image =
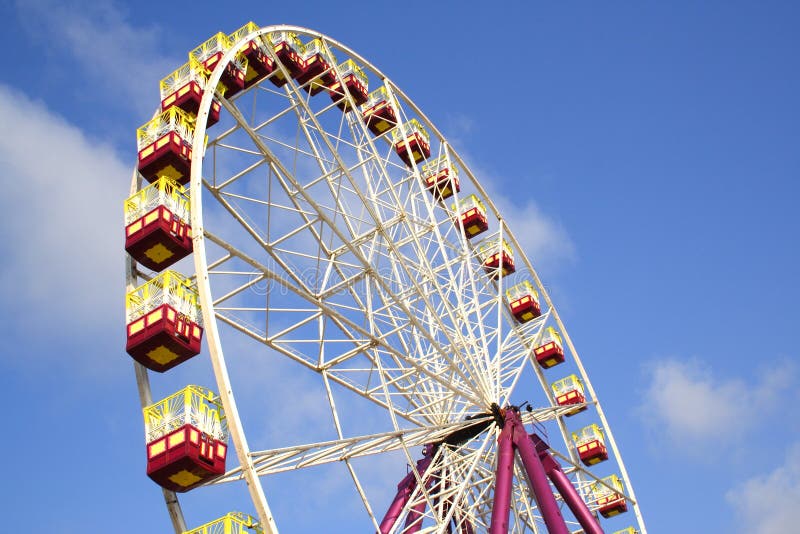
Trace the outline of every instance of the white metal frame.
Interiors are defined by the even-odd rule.
[[[430,531],[444,532],[447,521],[471,521],[478,532],[490,522],[496,424],[489,420],[487,432],[464,444],[439,448],[433,462],[439,473],[449,473],[448,482],[428,486],[416,470],[412,447],[435,442],[476,421],[464,421],[465,416],[488,412],[492,404],[524,401],[515,390],[530,369],[542,387],[536,407],[524,417],[530,424],[554,421],[563,444],[551,443],[585,498],[588,485],[603,477],[581,466],[564,417],[571,409],[556,406],[548,384],[562,375],[540,369],[532,353],[546,325],[557,326],[569,351],[569,362],[582,378],[588,394],[587,406],[598,416],[641,533],[646,532],[636,498],[613,435],[581,360],[547,292],[511,230],[475,176],[439,131],[400,89],[361,56],[324,35],[303,28],[282,25],[262,28],[238,41],[225,54],[206,85],[195,129],[190,188],[195,271],[208,348],[239,465],[215,482],[245,481],[265,534],[278,532],[259,477],[334,462],[344,462],[376,530],[384,503],[371,503],[350,460],[389,451],[402,451],[419,482],[404,512],[424,501],[426,524],[440,525]],[[397,102],[398,128],[414,117],[431,133],[431,160],[440,157],[459,170],[462,192],[439,204],[426,189],[416,162],[409,169],[394,155],[389,134],[373,137],[356,110],[341,114],[324,92],[311,99],[278,63],[289,83],[280,92],[266,81],[228,100],[210,90],[217,86],[224,67],[249,40],[276,31],[293,31],[309,39],[318,38],[341,62],[350,57]],[[237,409],[219,330],[220,326],[248,337],[321,376],[338,439],[252,452]],[[333,388],[363,397],[388,415],[391,430],[362,436],[345,435]],[[543,316],[522,326],[515,322],[506,306],[505,287],[529,277],[541,296]],[[486,205],[491,227],[487,233],[469,242],[448,204],[476,192]],[[478,248],[481,243],[506,240],[514,250],[518,274],[493,280],[483,272]],[[516,484],[510,532],[544,532],[544,528],[526,484]],[[228,130],[218,130],[206,147],[206,121],[213,98],[219,99],[230,121]],[[178,502],[173,493],[164,491],[176,533],[186,530]],[[264,283],[273,285],[283,304],[264,294],[262,309],[252,305],[254,290]],[[151,403],[147,371],[135,364],[142,404]],[[256,171],[266,178],[269,195],[247,192]],[[144,275],[128,260],[128,287]],[[294,144],[279,129],[288,121],[296,126]],[[245,206],[255,206],[268,217],[266,226]],[[230,171],[220,153],[244,166]],[[269,321],[274,313],[284,319],[280,329]],[[139,189],[139,176],[134,172],[132,193]],[[213,227],[223,213],[226,227]],[[296,223],[282,227],[292,217]]]

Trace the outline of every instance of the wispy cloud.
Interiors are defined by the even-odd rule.
[[[455,147],[499,211],[536,269],[551,272],[576,259],[576,248],[567,231],[553,216],[542,209],[535,199],[535,183],[525,182],[522,187],[516,186],[510,191],[503,184],[507,182],[500,178],[491,168],[475,159],[469,151],[469,139],[476,125],[471,117],[462,113],[449,113],[445,119],[445,134],[451,146]]]
[[[780,534],[795,531],[797,527],[797,507],[800,502],[800,441],[791,447],[786,456],[784,463],[768,474],[752,478],[730,490],[725,496],[741,521],[739,531],[754,534]]]
[[[462,154],[470,168],[505,221],[508,227],[515,236],[524,252],[536,270],[541,271],[548,275],[576,259],[576,250],[574,244],[565,228],[550,214],[546,213],[536,201],[534,188],[531,184],[509,190],[503,186],[504,182],[491,171],[478,164],[474,164]]]
[[[123,9],[114,2],[87,2],[78,9],[73,4],[43,0],[17,0],[16,5],[21,21],[36,21],[36,25],[29,28],[31,35],[57,57],[68,57],[77,63],[87,76],[87,81],[101,89],[93,96],[101,98],[104,93],[127,106],[131,105],[138,114],[149,115],[155,109],[158,101],[158,81],[187,60],[179,55],[165,57],[161,51],[162,31],[157,27],[137,27],[129,22]]]
[[[576,256],[576,249],[565,228],[553,218],[544,212],[530,194],[524,195],[523,199],[515,199],[510,196],[496,191],[496,181],[489,180],[483,184],[527,255],[536,269],[551,272],[566,263],[573,261]]]
[[[122,203],[130,183],[131,169],[122,163],[112,148],[98,140],[88,138],[81,130],[50,111],[43,105],[0,84],[0,112],[7,124],[14,124],[13,132],[0,137],[0,175],[4,176],[4,188],[0,203],[3,216],[0,228],[0,243],[6,254],[0,266],[0,286],[6,305],[3,326],[8,332],[44,335],[52,341],[62,336],[88,344],[97,342],[92,336],[123,324],[123,256]],[[108,312],[117,309],[117,316]]]
[[[464,113],[451,111],[445,113],[444,124],[444,129],[449,143],[454,146],[460,151],[464,145],[466,140],[472,133],[475,127],[475,122],[472,117]]]
[[[720,377],[717,370],[698,360],[667,359],[652,366],[648,371],[649,383],[644,395],[641,415],[657,434],[659,438],[665,438],[685,451],[701,452],[705,447],[713,442],[718,443],[719,436],[726,436],[724,443],[731,444],[775,413],[780,406],[785,393],[796,383],[796,367],[789,362],[775,365],[749,382],[741,379]]]

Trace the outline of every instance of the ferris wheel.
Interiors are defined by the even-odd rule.
[[[125,201],[127,266],[127,352],[133,357],[144,416],[148,476],[161,486],[175,532],[206,533],[223,524],[228,532],[277,532],[291,527],[292,517],[272,517],[270,480],[330,469],[350,481],[350,499],[358,501],[362,519],[350,522],[365,532],[519,533],[528,532],[646,533],[645,525],[619,450],[582,362],[536,271],[475,174],[417,106],[385,75],[356,52],[316,31],[284,25],[261,28],[250,22],[231,34],[218,33],[189,53],[189,61],[162,81],[160,111],[136,132],[139,152],[129,200]],[[229,513],[193,530],[188,528],[176,494],[243,482],[249,495],[248,513]],[[294,432],[264,436],[257,412],[239,392],[243,382],[265,399],[291,376],[304,378],[287,398],[272,398],[297,425]],[[161,380],[199,354],[204,343],[214,372],[162,399],[153,399],[149,380]],[[302,409],[304,397],[313,396],[327,408],[310,414]],[[391,475],[383,468],[376,483],[374,459],[392,458]]]

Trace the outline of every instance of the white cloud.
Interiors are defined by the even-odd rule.
[[[739,524],[739,531],[751,534],[780,534],[796,531],[797,526],[797,508],[800,501],[800,441],[789,449],[784,463],[769,474],[752,478],[729,491],[725,497],[735,510],[738,517],[742,520]]]
[[[469,137],[475,128],[475,121],[467,114],[459,112],[446,111],[444,121],[444,131],[447,135],[447,139],[449,143],[460,151],[465,145],[465,139]]]
[[[566,230],[555,220],[543,212],[537,203],[528,194],[521,204],[515,199],[495,191],[495,183],[490,181],[484,184],[488,191],[491,198],[496,205],[536,270],[551,271],[566,262],[572,261],[575,257],[575,247]]]
[[[460,155],[467,161],[468,165],[518,241],[521,247],[533,266],[537,271],[552,272],[566,263],[573,261],[576,256],[575,246],[565,229],[551,216],[543,211],[535,199],[535,190],[531,186],[507,192],[502,188],[502,181],[487,170],[469,162],[471,158]],[[490,228],[495,231],[496,226]],[[510,193],[516,193],[514,197]]]
[[[92,83],[107,91],[108,95],[127,106],[133,105],[136,111],[144,116],[151,114],[157,106],[159,81],[187,60],[184,56],[165,57],[160,52],[161,30],[153,27],[136,27],[129,24],[120,8],[114,2],[89,2],[77,9],[75,5],[47,0],[18,0],[16,6],[22,21],[36,21],[36,25],[29,28],[33,36],[41,40],[51,53],[67,54],[79,64]]]
[[[780,405],[782,396],[795,382],[795,366],[788,362],[773,366],[770,370],[756,377],[752,383],[736,378],[728,379],[722,378],[709,366],[696,360],[686,361],[668,359],[654,365],[649,371],[650,381],[644,396],[641,415],[660,437],[665,437],[686,450],[695,450],[723,436],[722,443],[732,443],[776,411]]]
[[[446,116],[446,137],[451,146],[455,147],[461,157],[466,163],[499,211],[533,265],[537,271],[552,271],[565,263],[573,261],[576,256],[575,246],[565,229],[550,215],[543,211],[535,199],[535,189],[529,181],[523,188],[517,187],[508,192],[503,189],[503,181],[488,169],[477,163],[466,148],[469,137],[474,128],[474,121],[467,115],[460,113],[451,113]]]
[[[0,138],[0,173],[4,178],[4,189],[0,199],[0,208],[3,214],[0,230],[0,243],[6,254],[0,265],[0,287],[5,305],[4,327],[10,331],[33,333],[55,342],[59,333],[89,344],[91,335],[123,323],[124,295],[122,202],[127,195],[132,169],[122,163],[112,148],[98,140],[87,138],[83,132],[43,106],[0,84],[0,113],[12,128]]]

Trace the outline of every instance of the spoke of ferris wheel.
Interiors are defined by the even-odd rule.
[[[343,162],[339,158],[336,148],[331,146],[329,137],[325,135],[315,116],[306,105],[304,115],[301,106],[296,106],[295,108],[300,123],[309,143],[313,148],[314,153],[318,155],[322,152],[317,146],[318,141],[313,134],[314,131],[323,133],[323,140],[341,168],[346,168]],[[347,177],[353,190],[358,194],[364,204],[378,202],[377,195],[371,186],[373,182],[365,175],[367,186],[369,190],[366,196],[360,191],[350,173],[345,171],[344,175]],[[422,269],[430,275],[434,270],[428,259],[428,254],[420,254],[424,264]],[[392,195],[391,199],[396,206],[401,204],[399,196],[390,186],[388,190]],[[440,322],[441,329],[446,335],[450,344],[454,343],[449,330]],[[323,159],[319,156],[317,160],[323,173],[331,173],[325,166]],[[412,232],[411,235],[414,240],[417,250],[423,250],[416,233]],[[380,218],[373,210],[368,210],[373,218],[376,225],[382,224]],[[450,315],[450,320],[455,322],[451,307],[445,307],[443,311]],[[433,286],[442,298],[443,296],[441,286],[437,284]],[[464,346],[469,346],[467,342],[462,338],[459,345]],[[381,176],[386,177],[386,168],[381,168]],[[455,278],[450,270],[447,280],[451,280]],[[443,246],[440,234],[436,233],[441,247]],[[406,275],[413,280],[411,273],[406,270]],[[363,153],[359,150],[357,154],[360,160]],[[308,125],[309,119],[313,124],[313,129]],[[430,302],[426,301],[427,308],[431,308]],[[391,186],[392,180],[386,180]],[[364,126],[358,123],[363,131]],[[488,392],[484,390],[484,397]],[[423,293],[423,299],[427,298]],[[430,213],[431,219],[434,214]],[[435,317],[439,319],[438,313]],[[430,211],[430,201],[428,207]]]
[[[328,316],[337,317],[339,321],[364,339],[368,339],[374,346],[379,346],[420,373],[422,376],[429,377],[438,382],[447,389],[453,389],[453,382],[435,373],[431,373],[426,367],[407,355],[401,353],[382,339],[372,335],[351,319],[340,314],[324,303],[317,301],[316,305]],[[291,284],[276,273],[239,250],[207,231],[205,236],[210,240],[230,253],[264,274],[266,278],[277,283],[308,301],[313,302],[314,298],[301,288]],[[242,331],[262,342],[285,353],[287,352],[267,338],[243,328]],[[482,401],[468,390],[456,389],[457,393],[466,399],[470,399],[477,406],[482,406]],[[460,379],[464,378],[450,361],[448,370],[455,370]],[[316,368],[301,357],[298,361],[311,368]]]
[[[320,217],[343,242],[347,242],[346,237],[334,225],[311,196],[307,194],[282,165],[246,123],[237,108],[223,99],[222,103],[226,108],[236,119],[244,130],[247,131],[253,141],[270,161],[270,165],[275,172],[282,174],[284,178],[291,182],[294,188],[302,193],[304,200],[316,210]],[[380,277],[373,277],[373,279],[386,295],[390,297],[398,307],[402,309],[409,321],[417,330],[418,335],[424,336],[429,344],[434,347],[439,357],[447,361],[448,357],[445,350],[436,339],[431,336],[417,318],[394,293],[385,281]],[[405,266],[403,266],[410,281],[415,287],[421,299],[425,301],[428,308],[432,308],[423,289],[419,287]],[[372,268],[361,252],[348,244],[348,249],[361,263],[367,270]],[[451,368],[466,384],[470,381],[456,366],[451,364]],[[380,219],[372,213],[375,223],[380,225]],[[340,159],[335,155],[339,164],[344,167]],[[393,248],[392,242],[388,241],[387,245]],[[345,172],[352,184],[352,178]],[[401,257],[395,249],[394,254]],[[364,207],[369,211],[370,205]],[[476,403],[481,404],[481,400]]]
[[[350,476],[365,508],[367,514],[370,518],[376,533],[379,529],[378,522],[362,484],[349,458],[343,461],[344,462]],[[341,425],[338,411],[330,383],[330,381],[327,373],[323,371],[322,376],[332,417],[339,441],[345,438],[344,436]]]
[[[431,244],[435,243],[441,249],[445,248],[449,245],[444,239],[438,225],[432,225],[432,229],[426,229],[420,232],[411,232],[408,238],[416,243],[418,248],[420,247],[420,239],[425,235],[432,231],[435,236],[436,240],[430,240]],[[445,283],[450,282],[455,282],[457,278],[452,270],[453,265],[460,259],[455,257],[452,261],[445,263],[443,267],[446,272],[444,279]],[[363,130],[363,125],[351,115],[348,115],[349,119],[349,125],[355,137],[357,134],[357,130],[362,130],[361,135],[367,140],[372,139]],[[426,195],[424,205],[428,212],[428,220],[434,219],[433,207],[429,198]],[[396,203],[399,199],[399,194],[393,191],[394,181],[388,180],[389,186],[388,190],[394,194],[393,199]],[[457,303],[456,310],[463,306],[461,299],[462,295],[462,291],[454,291],[455,296],[460,300]],[[432,273],[442,269],[442,267],[434,267],[429,263],[427,263],[428,272]],[[473,342],[474,338],[466,340],[462,337],[460,340],[462,345],[466,342]],[[442,294],[442,286],[437,285],[442,300],[446,300]],[[469,278],[474,281],[474,270]],[[445,311],[451,314],[451,309],[446,307]],[[406,218],[405,213],[403,217],[398,214],[398,219]],[[358,151],[359,159],[363,155],[361,151]],[[427,220],[422,216],[421,221]],[[377,233],[377,228],[372,231]],[[468,268],[473,267],[469,263]],[[384,173],[386,169],[381,169]],[[422,256],[427,258],[427,254]],[[398,245],[402,245],[401,241]]]
[[[501,383],[509,384],[505,389],[505,396],[500,398],[498,404],[505,405],[511,401],[511,396],[515,392],[517,384],[527,366],[520,364],[525,359],[530,361],[538,341],[550,316],[550,309],[538,318],[525,324],[509,330],[500,351],[501,354],[508,354],[506,363],[501,366]],[[502,374],[502,369],[506,369],[506,376]]]
[[[389,408],[388,403],[382,399],[383,395],[375,395],[377,387],[371,390],[365,390],[357,383],[351,381],[342,375],[328,374],[331,380],[353,392],[368,399],[383,408]],[[392,396],[400,396],[415,409],[403,411],[398,409],[398,414],[408,421],[416,424],[431,423],[430,413],[422,413],[423,420],[419,420],[415,417],[416,413],[421,409],[417,404],[416,398],[407,394],[397,393],[393,393]],[[300,356],[278,345],[272,344],[265,342],[266,344],[275,350],[317,372],[326,372],[327,369],[315,367]],[[218,314],[217,316],[221,321],[238,329],[249,335],[253,335],[251,331],[246,331],[237,323],[230,320],[226,317]],[[260,341],[264,342],[261,337],[253,336]]]
[[[268,346],[295,361],[317,372],[327,372],[327,368],[316,366],[306,360],[303,356],[289,350],[277,344],[271,343],[252,331],[245,328],[240,323],[236,322],[221,314],[217,314],[217,318],[223,322],[264,343]],[[375,391],[366,389],[357,383],[352,381],[341,375],[329,374],[331,380],[357,394],[364,397],[382,407],[387,409],[388,403],[377,395],[374,395]],[[401,412],[401,416],[411,422],[417,424],[423,424],[423,421],[418,420],[407,412]],[[417,407],[415,399],[406,395],[405,398],[409,405]],[[402,395],[398,393],[394,395]]]
[[[449,159],[458,163],[462,169],[478,190],[479,194],[485,199],[492,212],[498,214],[499,212],[488,197],[486,192],[458,154],[454,152],[448,154]],[[418,115],[424,118],[424,115],[420,109],[402,93],[402,91],[391,83],[393,92],[399,94],[407,105]],[[538,285],[541,286],[535,272],[527,259],[523,256],[525,266],[533,275]],[[426,119],[425,121],[434,134],[441,139],[441,135],[433,124]],[[510,241],[519,249],[519,245],[516,239],[507,228],[506,230]],[[541,385],[546,390],[548,390],[548,384],[541,373],[538,373]],[[550,303],[545,290],[545,300]],[[390,81],[386,80],[386,85],[390,85]],[[582,373],[585,379],[585,373]],[[568,436],[568,434],[563,435]]]
[[[218,300],[224,300],[222,298]],[[256,232],[252,232],[250,233],[254,233]],[[310,226],[310,225],[309,224],[309,226]]]
[[[447,277],[447,279],[453,279],[456,277],[450,276]],[[455,292],[457,293],[455,294],[460,296],[460,292]],[[331,175],[329,174],[331,174],[330,172],[323,176]],[[474,277],[470,277],[471,280],[474,280]],[[308,129],[310,128],[306,128],[306,131],[310,130]],[[312,144],[313,143],[313,139],[311,139]],[[480,322],[478,322],[478,324],[483,324]],[[449,266],[445,266],[448,267],[449,269]],[[412,237],[414,237],[413,234]],[[351,122],[352,124],[352,119]]]
[[[445,309],[448,313],[452,324],[470,324],[466,317],[460,317],[454,318],[452,314],[453,310],[462,310],[464,306],[461,287],[456,286],[458,279],[452,269],[453,262],[446,262],[447,271],[444,281],[444,285],[434,284],[443,302],[448,300],[447,296],[442,292],[447,291],[456,296],[457,306],[446,306]],[[470,338],[459,337],[460,347],[478,347],[478,352],[484,356],[483,369],[488,370],[488,357],[487,337],[483,327],[483,320],[476,320],[479,333],[477,337],[470,328]],[[462,276],[466,276],[471,286],[471,293],[473,297],[473,310],[479,310],[480,306],[477,300],[478,292],[474,283],[477,278],[473,263],[468,261],[463,265],[467,268],[462,272]],[[474,375],[481,390],[492,399],[497,399],[497,392],[492,390],[490,379],[485,373],[477,372]],[[424,207],[428,220],[435,220],[432,201],[429,197],[425,196]],[[445,248],[446,244],[438,225],[434,225],[434,232],[436,239],[436,244],[440,250]],[[461,255],[467,251],[466,240],[463,236],[459,236],[460,251]],[[398,118],[398,128],[402,128],[402,119],[404,112],[401,108]],[[447,145],[443,142],[442,148],[446,153]],[[440,322],[441,328],[447,329],[444,324]],[[438,319],[440,315],[434,313],[434,318]],[[419,240],[415,240],[418,248],[420,247]],[[462,333],[462,329],[457,329],[458,334]],[[475,365],[480,366],[477,360]],[[414,169],[417,175],[418,170]],[[433,268],[428,264],[429,269]]]
[[[404,429],[366,436],[353,437],[263,451],[252,452],[251,456],[259,474],[264,475],[329,463],[438,442],[459,430],[484,424],[492,418],[489,414],[484,417],[453,423],[410,429]],[[549,421],[561,415],[558,411],[551,408],[543,408],[524,414],[523,421]],[[228,472],[214,483],[228,482],[240,478],[240,467]],[[448,451],[452,458],[460,451],[469,451],[469,443]],[[492,477],[492,468],[487,467],[487,471],[480,476],[484,477]],[[491,426],[486,435],[492,435]]]
[[[491,415],[471,420],[429,427],[393,431],[366,436],[353,437],[264,451],[256,451],[251,453],[252,460],[260,475],[264,475],[334,462],[413,447],[441,441],[455,432],[473,426],[485,425],[492,419]],[[214,483],[228,482],[240,478],[241,469],[237,468],[228,472]]]
[[[243,289],[250,285],[251,285],[257,281],[252,279],[247,282],[240,287],[231,291],[228,295],[235,294],[239,292]],[[224,300],[224,296],[220,298],[218,298],[215,304],[218,304]],[[329,366],[337,362],[329,362],[328,365]],[[403,327],[403,325],[399,325],[398,329]],[[246,273],[249,274],[254,274],[252,273]],[[389,333],[392,334],[391,330]]]
[[[484,340],[483,354],[486,359],[484,367],[487,371],[492,368],[487,336],[484,330],[484,320],[478,320],[477,323],[480,330],[480,339]],[[384,80],[384,84],[391,96],[396,90],[400,96],[417,114],[428,122],[423,113],[398,89],[388,80]],[[500,335],[502,324],[501,322],[502,292],[498,286],[498,291],[495,292],[497,311],[497,335]],[[434,127],[434,132],[440,140],[449,165],[450,157],[447,143]],[[459,231],[459,241],[461,245],[461,250],[468,253],[471,245]],[[475,297],[478,293],[475,289],[475,282],[476,278],[474,271],[469,274],[469,281],[472,287],[472,293]],[[500,399],[500,383],[499,376],[497,376],[496,390],[494,389],[492,398],[496,400]],[[398,128],[402,128],[402,119],[405,112],[401,107],[398,119]],[[460,209],[459,197],[456,191],[455,196],[457,211]],[[431,208],[431,203],[428,203],[428,213],[430,217],[434,217]],[[501,232],[504,226],[501,218],[500,222]],[[477,301],[473,303],[477,308]],[[465,168],[462,161],[462,168]],[[474,182],[474,177],[470,176]],[[494,374],[499,375],[498,371]],[[500,237],[502,240],[502,233]],[[497,355],[499,358],[499,351]]]
[[[474,523],[473,508],[465,505],[467,496],[474,488],[479,487],[486,489],[491,486],[491,478],[475,480],[474,476],[480,465],[488,460],[486,455],[490,455],[490,445],[494,439],[494,432],[490,430],[479,442],[479,447],[471,450],[467,445],[458,450],[440,449],[427,472],[430,476],[426,477],[430,482],[430,477],[444,468],[450,468],[450,479],[459,482],[449,487],[445,484],[437,483],[430,484],[422,483],[417,484],[403,508],[401,516],[406,515],[413,509],[420,516],[420,520],[426,517],[436,522],[440,528],[434,532],[444,532],[448,523],[454,516],[457,509],[467,515],[469,520]],[[438,517],[433,502],[450,501],[455,504],[450,507],[445,517]],[[395,529],[394,532],[403,532],[403,529]],[[424,510],[419,509],[421,504],[425,505]]]

